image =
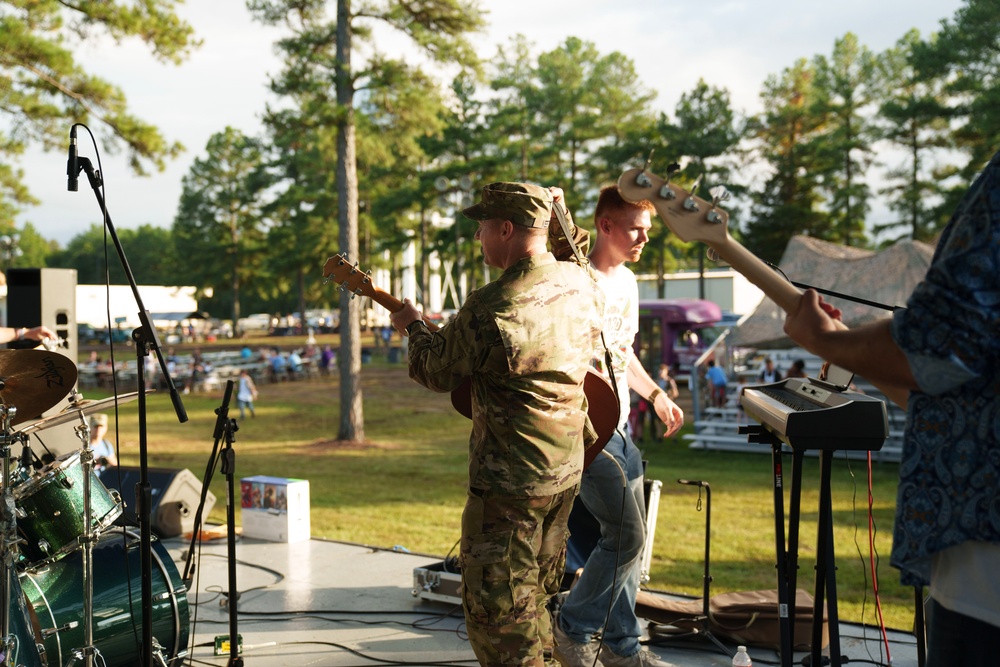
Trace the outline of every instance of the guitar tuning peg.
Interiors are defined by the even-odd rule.
[[[635,178],[635,182],[639,187],[644,188],[652,187],[652,182],[647,173],[648,168],[654,151],[651,149],[647,157],[643,166]]]
[[[656,149],[650,149],[643,167],[643,173],[647,170],[649,165],[651,161],[652,156],[655,150]]]
[[[712,209],[707,213],[706,218],[709,222],[716,223],[722,223],[723,219],[719,212],[715,210],[719,203],[727,201],[731,198],[731,193],[723,184],[710,189],[709,192],[712,198]]]
[[[723,185],[718,185],[709,190],[712,200],[714,206],[721,202],[728,201],[731,197],[731,192]]]
[[[662,198],[668,200],[672,200],[676,199],[676,195],[672,188],[669,185],[672,176],[681,168],[679,163],[674,162],[668,165],[666,172],[666,178],[663,185],[660,190],[659,195]]]
[[[651,149],[640,172],[636,177],[636,184],[641,187],[645,188],[652,187],[652,183],[646,172],[649,166],[653,153],[653,149]]]
[[[686,210],[693,212],[699,210],[698,204],[695,198],[695,194],[699,187],[703,176],[703,174],[696,179],[692,186],[688,196],[683,205]]]
[[[704,175],[705,174],[700,174],[693,183],[689,192],[690,195],[694,196],[699,188]]]

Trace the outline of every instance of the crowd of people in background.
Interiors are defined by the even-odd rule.
[[[771,356],[767,356],[757,362],[759,364],[738,373],[728,371],[722,364],[716,363],[716,359],[710,359],[693,374],[687,377],[687,388],[693,391],[693,384],[698,383],[698,392],[702,408],[732,408],[738,411],[738,420],[741,424],[744,416],[738,398],[741,387],[747,384],[765,384],[776,383],[789,378],[807,378],[806,363],[804,359],[795,359],[784,372]]]

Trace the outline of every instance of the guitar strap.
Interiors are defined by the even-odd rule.
[[[571,232],[567,216],[567,212],[564,206],[561,202],[554,202],[553,207],[556,217],[571,249],[572,249],[577,260],[581,266],[585,266],[589,263],[588,259],[584,257],[574,241]]]
[[[585,258],[574,241],[574,237],[571,231],[566,209],[561,202],[553,202],[553,209],[564,235],[578,262],[590,272],[594,272],[589,263],[589,258]],[[614,393],[621,405],[621,399],[619,390],[611,360],[611,354],[601,330],[601,342],[604,349],[604,361]],[[600,289],[596,284],[596,277],[591,273],[595,281],[595,288]]]

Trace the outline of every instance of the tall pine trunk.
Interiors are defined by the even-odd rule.
[[[338,238],[341,253],[356,261],[359,256],[358,213],[358,187],[353,98],[354,86],[351,64],[351,15],[350,0],[338,0],[337,29],[337,55],[336,92],[339,111],[337,142]],[[340,329],[341,339],[339,358],[340,384],[340,422],[338,439],[349,441],[364,441],[364,426],[361,381],[361,342],[359,301],[343,290],[340,297],[341,315]]]

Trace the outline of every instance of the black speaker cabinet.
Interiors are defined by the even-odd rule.
[[[203,486],[200,480],[189,469],[147,468],[147,475],[150,487],[151,503],[151,530],[161,537],[172,537],[192,532],[194,526],[195,514],[198,508]],[[108,468],[100,472],[100,480],[107,489],[117,489],[126,505],[125,516],[134,515],[137,508],[135,500],[135,486],[140,480],[140,467],[121,466]],[[208,491],[202,517],[203,526],[216,501],[215,495]]]

